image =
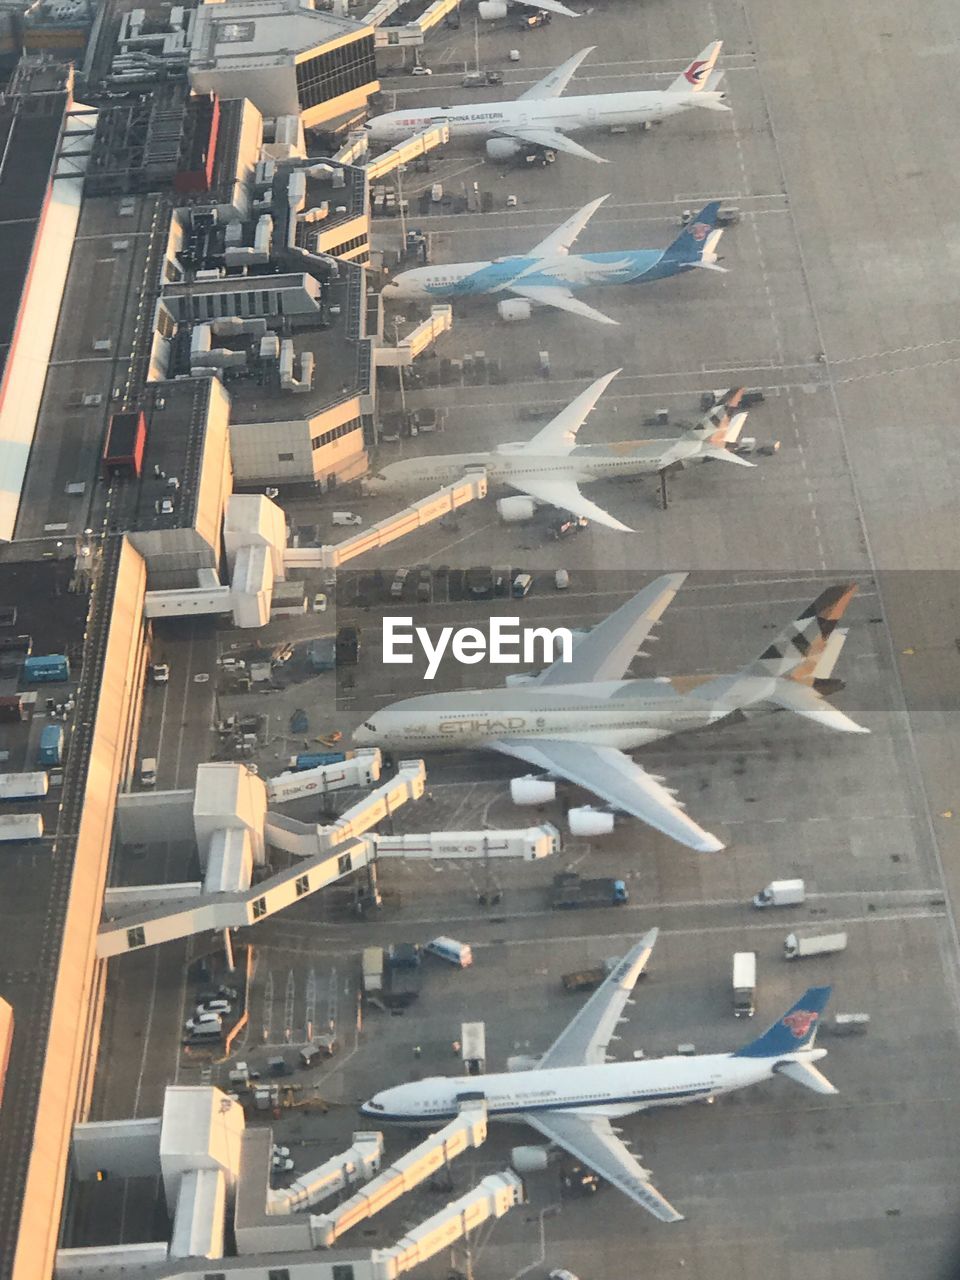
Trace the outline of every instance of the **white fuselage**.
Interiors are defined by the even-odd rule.
[[[529,739],[562,739],[632,750],[681,732],[706,727],[717,719],[715,700],[679,692],[670,678],[648,679],[549,686],[541,689],[536,686],[429,694],[397,702],[379,711],[353,734],[355,743],[416,750],[463,750],[484,746],[503,737]],[[696,677],[694,682],[706,682],[710,677]]]
[[[629,441],[600,445],[580,446],[565,456],[545,453],[498,451],[417,457],[387,464],[371,475],[369,481],[372,490],[385,493],[424,485],[441,486],[460,480],[469,468],[483,468],[490,483],[508,484],[522,490],[526,476],[531,481],[548,476],[580,482],[653,473],[674,459],[679,442],[655,441]],[[691,442],[690,454],[696,451],[696,442]]]
[[[601,130],[620,125],[652,123],[698,106],[713,107],[722,100],[724,94],[713,91],[665,91],[661,90],[529,99],[508,102],[478,103],[449,107],[414,107],[373,117],[366,127],[374,142],[394,143],[440,123],[448,125],[451,140],[485,138],[513,129],[558,131],[565,134],[588,130]]]
[[[640,1061],[525,1071],[458,1078],[435,1077],[381,1091],[360,1109],[365,1115],[378,1121],[420,1125],[440,1125],[456,1116],[463,1093],[485,1098],[489,1118],[516,1121],[539,1112],[577,1111],[615,1118],[650,1108],[681,1105],[741,1089],[772,1077],[776,1064],[792,1061],[814,1062],[827,1054],[825,1049],[807,1049],[771,1057],[740,1057],[729,1053],[688,1057],[676,1056]]]

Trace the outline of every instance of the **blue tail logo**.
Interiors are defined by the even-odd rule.
[[[746,1057],[775,1057],[782,1054],[795,1052],[812,1047],[823,1011],[830,997],[831,987],[815,987],[809,989],[778,1021],[759,1037],[735,1052],[733,1056]]]
[[[663,259],[670,262],[696,262],[701,256],[704,245],[711,232],[716,230],[720,201],[713,201],[706,205],[667,248],[662,255]]]

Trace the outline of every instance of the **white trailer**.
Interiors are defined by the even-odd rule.
[[[771,882],[753,898],[752,904],[755,908],[782,907],[800,905],[805,901],[805,882],[801,879],[792,879]]]
[[[49,779],[46,771],[0,774],[0,801],[9,801],[27,799],[38,799],[46,796],[49,788]]]
[[[485,1037],[485,1024],[482,1020],[478,1022],[465,1022],[461,1024],[460,1055],[467,1073],[473,1075],[483,1074],[485,1067],[486,1058]]]
[[[44,830],[43,818],[38,812],[27,814],[0,815],[0,842],[16,842],[39,839],[43,836]]]
[[[378,857],[395,857],[415,859],[453,858],[468,859],[497,858],[517,858],[527,861],[533,861],[559,853],[561,846],[561,834],[552,824],[546,823],[536,827],[503,831],[445,831],[397,836],[374,835]]]
[[[756,968],[756,952],[740,952],[734,954],[732,982],[733,990],[733,1010],[736,1017],[753,1017],[755,1012]]]
[[[803,936],[792,933],[787,936],[784,945],[784,958],[789,959],[802,958],[841,952],[846,949],[848,940],[846,931],[829,935]]]

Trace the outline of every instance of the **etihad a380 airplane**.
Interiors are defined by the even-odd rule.
[[[605,130],[617,125],[654,123],[697,106],[719,112],[729,110],[717,88],[723,73],[713,70],[723,42],[715,41],[693,60],[667,89],[578,96],[562,100],[560,96],[578,68],[593,48],[584,48],[512,102],[471,103],[459,106],[413,107],[374,116],[365,126],[373,142],[392,145],[439,124],[448,125],[451,141],[485,139],[487,155],[498,162],[508,160],[530,145],[563,152],[601,163],[607,162],[567,136],[573,132]]]
[[[496,503],[501,518],[509,522],[532,518],[536,504],[548,504],[616,530],[632,533],[631,529],[581,493],[579,483],[656,473],[697,458],[711,458],[750,467],[754,465],[730,450],[739,437],[747,412],[734,412],[743,396],[742,387],[704,415],[699,424],[675,440],[660,439],[627,441],[581,446],[576,443],[579,429],[619,369],[593,383],[527,442],[500,445],[496,450],[462,454],[418,456],[389,463],[365,479],[366,488],[378,495],[428,486],[437,487],[456,482],[468,472],[482,467],[490,483],[507,485],[523,496],[503,498]]]
[[[678,734],[717,725],[738,713],[748,718],[783,709],[836,731],[869,733],[826,699],[844,686],[830,678],[848,632],[837,625],[856,590],[855,584],[829,587],[767,645],[758,657],[734,674],[624,679],[624,674],[688,575],[678,572],[658,578],[575,643],[569,663],[559,659],[539,673],[507,687],[428,694],[392,703],[378,710],[353,733],[355,743],[416,752],[487,749],[511,756],[545,772],[547,779],[562,778],[593,793],[613,809],[636,817],[681,844],[702,852],[715,852],[725,847],[717,837],[699,826],[660,778],[633,761],[628,752]],[[514,798],[530,804],[550,800],[547,782],[531,777],[513,780]]]
[[[552,306],[607,325],[620,323],[573,296],[574,291],[597,286],[648,283],[699,268],[726,271],[717,262],[716,248],[723,232],[717,225],[720,201],[708,203],[667,248],[612,251],[572,255],[568,251],[597,209],[609,198],[605,195],[585,206],[526,254],[481,261],[423,267],[401,272],[383,288],[385,300],[444,298],[457,299],[482,295],[498,295],[509,300],[498,305],[504,319],[519,319],[520,315],[510,315],[508,308],[526,302],[528,316],[531,306]]]
[[[781,1075],[819,1094],[837,1094],[837,1090],[814,1064],[828,1052],[815,1046],[815,1036],[832,988],[812,986],[773,1026],[735,1052],[610,1062],[607,1052],[623,1011],[650,956],[658,931],[654,928],[631,949],[533,1068],[464,1078],[434,1077],[382,1090],[361,1107],[362,1114],[381,1123],[439,1126],[456,1117],[466,1097],[484,1101],[489,1119],[528,1124],[551,1144],[567,1151],[661,1221],[674,1223],[683,1217],[652,1184],[650,1174],[624,1144],[611,1121],[643,1110],[707,1100]],[[514,1147],[510,1160],[520,1173],[546,1168],[548,1147]]]

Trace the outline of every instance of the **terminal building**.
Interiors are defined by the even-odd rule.
[[[227,4],[204,4],[197,10],[189,63],[189,79],[194,91],[215,93],[222,98],[248,97],[266,117],[300,115],[305,128],[329,126],[361,111],[379,86],[374,55],[374,27],[290,0],[227,0]]]

